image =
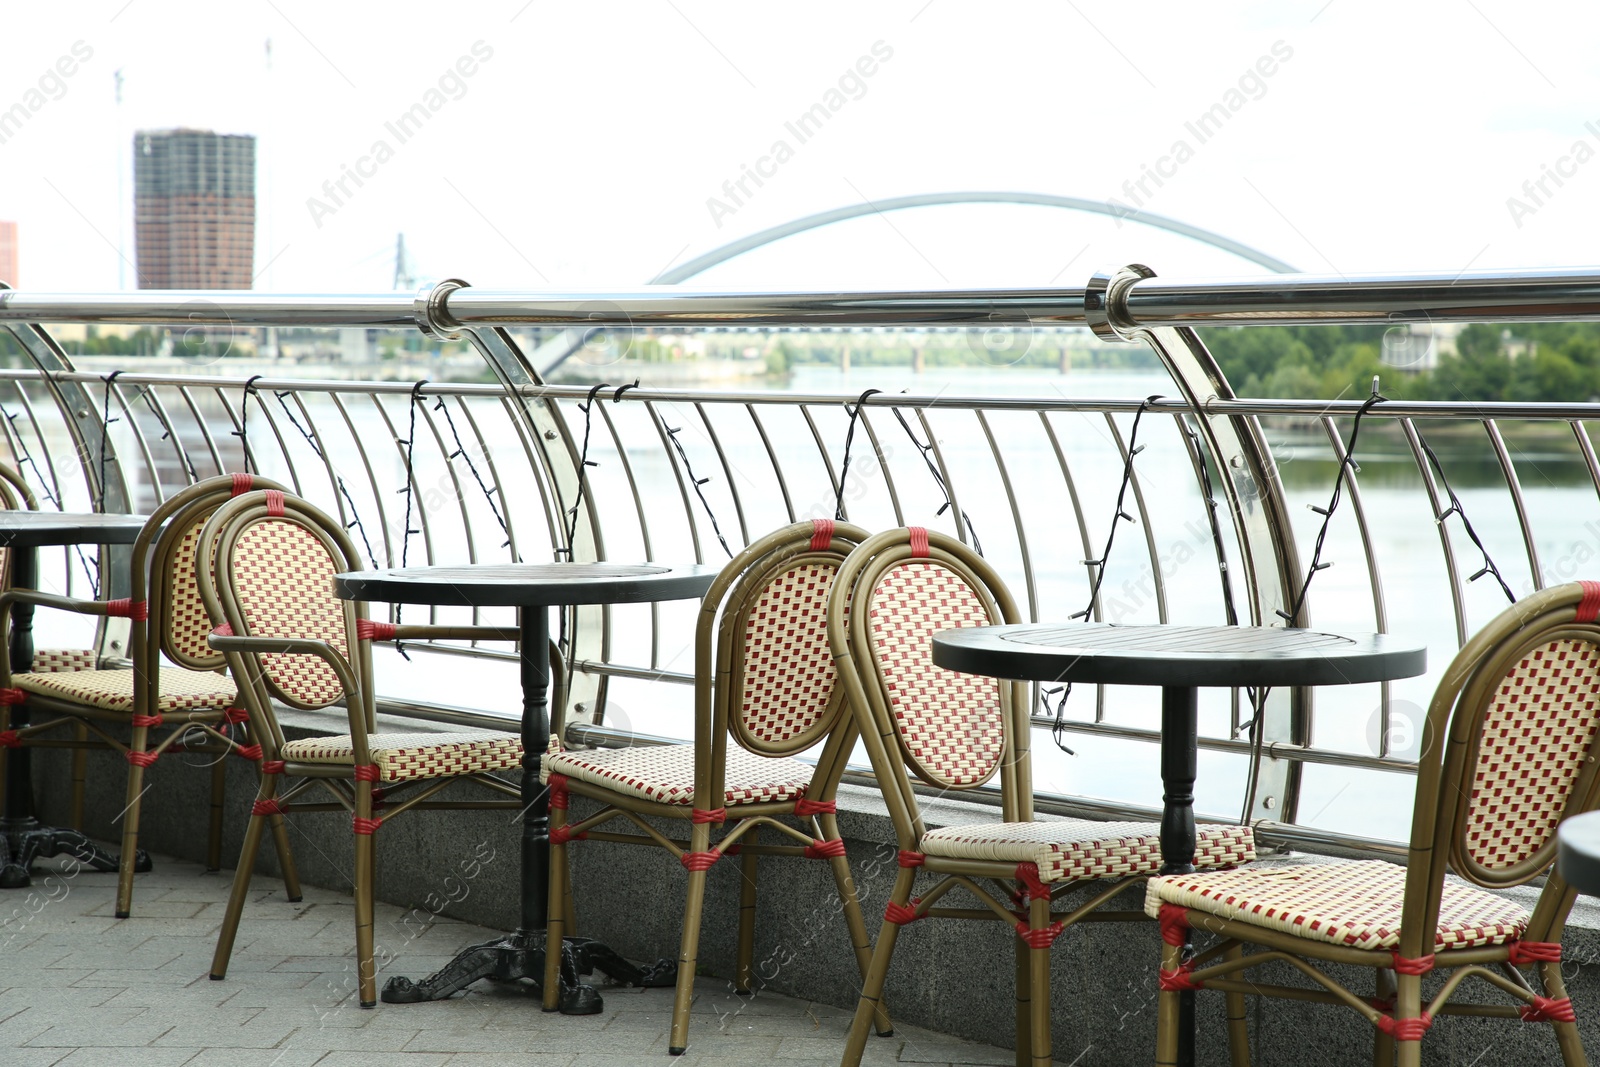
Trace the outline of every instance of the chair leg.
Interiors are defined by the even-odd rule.
[[[1420,1017],[1422,1005],[1420,976],[1400,974],[1396,976],[1396,1006],[1394,1014],[1396,1020],[1413,1019]],[[1398,1067],[1421,1067],[1421,1040],[1410,1040],[1396,1039]]]
[[[1374,1056],[1373,1060],[1375,1067],[1394,1067],[1395,1054],[1395,1043],[1392,1036],[1379,1030],[1374,1037]],[[1394,973],[1387,968],[1379,968],[1376,975],[1376,996],[1379,1001],[1392,1002],[1395,996]]]
[[[117,918],[127,918],[130,913],[139,824],[144,788],[143,781],[144,767],[134,759],[146,753],[148,741],[148,728],[144,726],[133,727],[129,748],[129,770],[125,800],[115,912]]]
[[[74,723],[74,747],[71,766],[72,786],[69,826],[79,832],[83,832],[84,816],[84,804],[87,770],[88,727],[82,721]]]
[[[1015,1067],[1032,1067],[1031,1021],[1031,986],[1032,982],[1031,965],[1031,949],[1020,937],[1014,940],[1015,954]]]
[[[829,862],[838,890],[852,948],[857,959],[859,972],[864,979],[870,963],[872,952],[847,857],[832,857]],[[875,1015],[875,1026],[879,1036],[892,1036],[894,1031],[885,1000],[879,999]],[[824,814],[818,818],[825,840],[840,839],[835,815]]]
[[[699,938],[707,875],[705,870],[690,870],[689,873],[668,1052],[672,1055],[681,1055],[688,1047],[687,1037],[697,962]],[[695,824],[691,834],[691,853],[704,853],[710,849],[709,824]]]
[[[567,810],[563,807],[550,807],[549,812],[549,827],[552,837],[548,851],[549,861],[545,966],[542,989],[542,1009],[546,1012],[558,1011],[560,1004],[560,969],[562,958],[561,948],[566,931],[570,886],[567,845],[564,841],[557,841],[555,832],[567,825]]]
[[[1244,993],[1229,992],[1225,994],[1231,1067],[1250,1067],[1250,1050],[1247,1017],[1247,999]],[[1231,961],[1240,959],[1243,955],[1243,945],[1235,944],[1224,952],[1224,958]]]
[[[1030,1043],[1031,1067],[1051,1067],[1053,1061],[1052,1052],[1050,983],[1051,975],[1051,947],[1046,945],[1030,947]],[[1030,901],[1029,932],[1049,928],[1051,903],[1048,896]]]
[[[287,823],[282,815],[274,815],[269,818],[273,840],[284,882],[287,902],[297,903],[304,899],[294,857],[287,833]]]
[[[1558,1022],[1553,1024],[1565,1067],[1587,1067],[1588,1062],[1577,1025],[1569,1022]],[[1547,962],[1540,965],[1541,977],[1546,996],[1558,1000],[1567,996],[1559,962]]]
[[[222,845],[222,823],[225,795],[226,753],[218,756],[211,768],[210,812],[208,835],[206,867],[208,871],[220,870]]]
[[[226,974],[259,848],[268,816],[252,814],[243,842],[234,880],[214,954],[210,975],[212,980],[224,980]],[[259,795],[260,799],[270,799],[275,792],[275,781],[263,782]]]
[[[862,991],[849,1033],[841,1067],[858,1067],[864,1053],[869,1030],[881,1006],[883,990],[900,926],[884,918],[864,979]],[[904,907],[909,901],[915,878],[915,868],[901,868],[890,896],[889,905]]]
[[[1178,1054],[1181,993],[1176,990],[1161,990],[1158,994],[1156,1067],[1176,1067]],[[1170,972],[1178,970],[1182,964],[1183,946],[1162,943],[1161,970]]]
[[[754,995],[753,966],[757,887],[757,857],[747,847],[740,856],[741,883],[737,935],[736,975],[734,991],[736,995],[748,997]],[[755,845],[759,829],[752,829],[741,838],[744,845]]]
[[[369,827],[365,832],[358,828],[354,833],[355,857],[354,882],[357,955],[358,997],[361,1008],[373,1008],[377,1003],[374,952],[375,835]],[[372,820],[372,782],[360,779],[356,784],[355,818]]]

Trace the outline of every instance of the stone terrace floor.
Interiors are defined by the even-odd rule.
[[[258,878],[226,982],[209,981],[208,968],[231,876],[158,856],[154,872],[138,876],[132,919],[112,917],[115,873],[68,873],[53,860],[37,865],[32,890],[0,891],[0,1063],[8,1067],[588,1067],[726,1065],[838,1064],[849,1015],[838,1008],[766,993],[748,1001],[731,996],[723,980],[701,979],[687,1054],[673,1059],[666,1052],[672,991],[604,987],[605,1013],[583,1018],[543,1013],[526,986],[479,983],[467,993],[442,1003],[362,1009],[355,1003],[353,903],[348,895],[307,886],[304,903],[288,905],[273,880]],[[456,949],[498,932],[444,919],[418,931],[402,926],[400,909],[380,904],[376,921],[381,968],[385,948],[396,957],[386,972],[421,977],[444,963]],[[921,1029],[901,1026],[892,1038],[870,1038],[865,1064],[1012,1064],[1014,1053]]]

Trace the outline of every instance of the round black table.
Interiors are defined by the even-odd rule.
[[[104,852],[78,831],[42,826],[35,815],[31,777],[31,751],[25,747],[7,750],[6,816],[0,820],[0,888],[21,888],[31,884],[30,868],[34,860],[68,854],[99,871],[117,871],[118,859]],[[133,544],[147,521],[143,516],[112,514],[9,510],[0,510],[0,546],[12,549],[12,587],[33,590],[37,584],[37,549],[42,546]],[[34,605],[16,601],[12,606],[10,655],[13,674],[31,670],[34,651],[32,633]],[[30,724],[28,703],[13,705],[12,729],[22,729]],[[141,851],[136,854],[136,871],[150,871],[150,859]]]
[[[1387,635],[1264,627],[1143,625],[1070,623],[975,627],[942,631],[934,636],[932,658],[937,665],[962,672],[1020,680],[1162,686],[1160,763],[1163,786],[1163,810],[1160,835],[1164,874],[1192,872],[1196,845],[1192,793],[1197,769],[1197,687],[1263,687],[1330,685],[1381,681],[1418,675],[1426,669],[1426,650]],[[1192,993],[1186,993],[1180,1026],[1180,1063],[1193,1064]]]
[[[1581,893],[1600,897],[1600,810],[1573,817],[1562,823],[1558,830],[1558,869],[1561,876]]]
[[[701,597],[721,570],[708,565],[556,563],[420,567],[337,574],[334,592],[343,599],[473,607],[512,606],[520,608],[523,761],[522,770],[521,912],[519,928],[508,937],[465,949],[435,975],[415,982],[401,976],[388,980],[380,996],[387,1003],[410,1003],[442,999],[482,978],[543,980],[548,893],[548,794],[539,781],[540,760],[549,742],[548,608],[585,605],[637,603]],[[642,970],[594,939],[567,938],[563,948],[561,1011],[568,1014],[594,1014],[603,1008],[599,994],[575,978],[598,967],[614,979],[632,985],[673,985],[676,965],[669,959]]]

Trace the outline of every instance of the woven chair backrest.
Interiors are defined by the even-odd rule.
[[[341,559],[326,535],[297,514],[266,516],[243,527],[234,540],[229,558],[219,561],[217,581],[228,584],[249,636],[306,638],[325,641],[349,659],[349,635],[353,627],[353,605],[332,595],[333,574],[354,568]],[[260,656],[263,679],[275,695],[293,707],[323,708],[344,696],[337,674],[326,662],[310,654],[265,653]]]
[[[733,668],[728,694],[730,731],[739,745],[754,754],[769,756],[791,755],[811,747],[827,735],[837,721],[843,705],[836,687],[837,674],[828,642],[826,624],[827,595],[845,553],[830,547],[833,525],[827,523],[797,555],[791,545],[756,563],[731,597],[721,639],[735,642],[728,658]]]
[[[21,484],[21,478],[8,467],[0,466],[0,510],[17,510],[23,507],[25,498],[18,493],[13,483]],[[0,584],[9,588],[10,578],[9,565],[10,559],[9,548],[0,546]]]
[[[1600,605],[1600,583],[1575,584],[1539,593],[1510,608],[1484,630],[1490,645],[1476,650],[1477,669],[1461,690],[1451,723],[1444,784],[1439,801],[1441,819],[1451,819],[1450,863],[1457,873],[1488,887],[1520,884],[1538,875],[1555,858],[1555,830],[1561,819],[1593,805],[1597,729],[1600,725],[1600,628],[1595,621]],[[1563,597],[1568,604],[1553,612],[1540,606]]]
[[[867,590],[856,589],[854,632],[868,635],[872,664],[906,765],[922,780],[935,787],[962,789],[983,785],[1000,769],[1008,754],[1007,707],[999,680],[950,671],[932,663],[931,638],[936,632],[957,627],[997,624],[1003,620],[975,574],[958,562],[927,557],[926,532],[907,531],[913,554],[885,569]]]

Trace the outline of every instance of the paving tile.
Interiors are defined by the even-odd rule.
[[[320,1049],[334,1051],[363,1051],[373,1053],[397,1053],[418,1034],[418,1030],[401,1030],[373,1031],[366,1027],[356,1028],[317,1025],[314,1018],[290,1035],[282,1047],[297,1049]]]
[[[27,1041],[27,1046],[72,1048],[101,1047],[130,1049],[151,1044],[171,1027],[171,1022],[149,1022],[137,1021],[123,1025],[104,1025],[96,1021],[84,1019],[80,1016],[80,1020],[72,1024],[52,1026]]]
[[[275,1019],[262,1022],[256,1017],[242,1021],[226,1016],[197,1017],[190,1013],[174,1025],[153,1043],[158,1047],[179,1047],[198,1048],[221,1047],[233,1049],[270,1049],[280,1047],[298,1028]]]
[[[68,1050],[58,1049],[38,1049],[19,1048],[6,1050],[6,1067],[51,1067],[69,1054]]]
[[[421,1031],[405,1045],[404,1051],[482,1052],[502,1054],[552,1052],[552,1033],[547,1030],[461,1030],[441,1028],[432,1028]]]
[[[466,1052],[454,1054],[447,1062],[447,1067],[568,1067],[575,1057],[567,1053],[546,1054],[540,1053],[522,1053],[514,1054]]]
[[[316,1067],[443,1067],[450,1058],[449,1053],[383,1053],[344,1051],[334,1051],[316,1063]]]
[[[184,1062],[183,1067],[314,1067],[327,1053],[321,1050],[212,1048],[201,1050],[190,1060]]]
[[[85,1047],[69,1053],[51,1067],[183,1067],[194,1057],[195,1049],[163,1049],[132,1047],[126,1048],[104,1047]]]

